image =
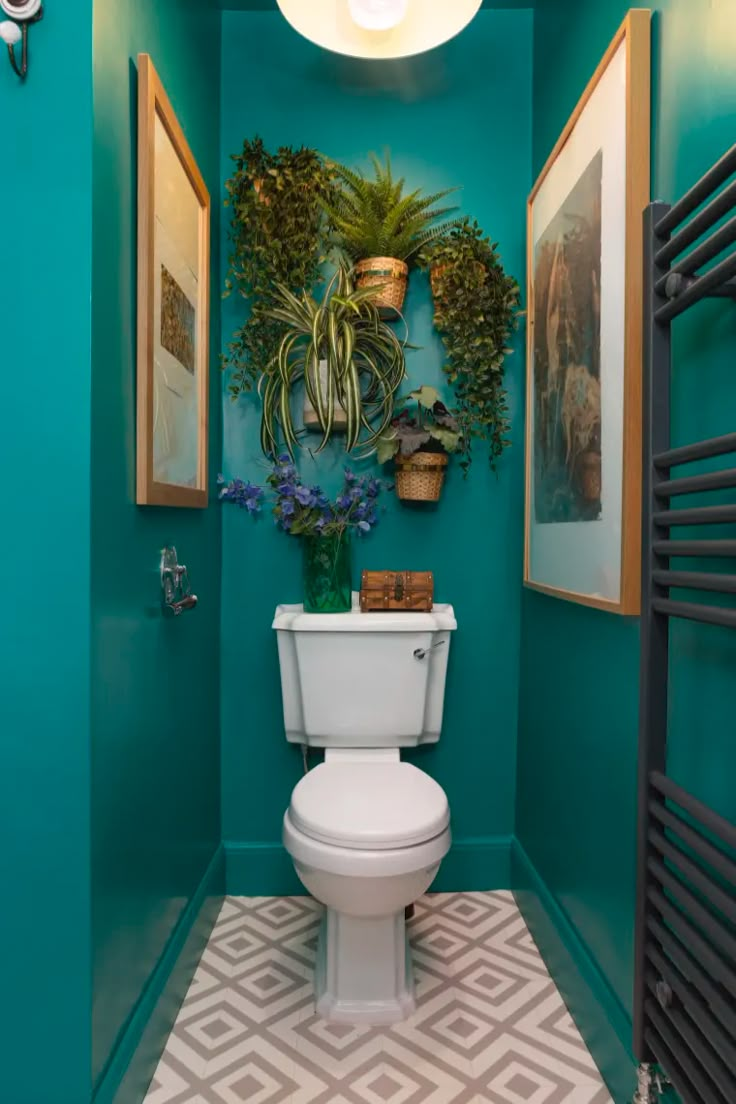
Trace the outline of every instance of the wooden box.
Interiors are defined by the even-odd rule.
[[[433,572],[389,571],[363,571],[361,580],[360,607],[362,612],[387,611],[428,612],[433,608]]]

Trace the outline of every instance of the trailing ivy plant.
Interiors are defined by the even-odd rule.
[[[411,263],[420,250],[446,233],[458,220],[438,224],[437,220],[458,208],[454,207],[436,207],[437,202],[458,189],[450,188],[425,196],[419,189],[404,195],[405,179],[394,179],[389,153],[386,152],[384,164],[374,153],[370,154],[374,172],[373,180],[339,163],[332,163],[338,186],[320,201],[334,229],[333,240],[353,263],[373,257],[389,257]]]
[[[430,249],[422,252],[421,266],[430,270],[434,300],[434,321],[446,351],[444,370],[455,390],[458,420],[462,430],[462,453],[461,466],[466,474],[471,464],[473,440],[483,440],[487,445],[490,464],[494,470],[503,450],[510,444],[507,394],[504,385],[505,357],[513,351],[507,346],[520,314],[520,290],[516,281],[505,273],[497,252],[497,246],[486,237],[476,221],[465,218],[448,236],[433,243]]]
[[[329,197],[333,172],[314,149],[281,147],[274,154],[268,151],[259,137],[245,141],[241,152],[233,156],[235,171],[226,184],[227,196],[225,203],[231,210],[229,270],[225,285],[225,296],[237,291],[248,303],[248,318],[235,333],[223,358],[223,366],[232,372],[228,387],[233,400],[243,392],[252,390],[271,369],[284,334],[284,323],[271,313],[275,286],[282,285],[293,291],[314,288],[320,281],[320,268],[325,258],[326,227],[322,202]]]

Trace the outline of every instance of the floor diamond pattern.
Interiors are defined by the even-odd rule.
[[[145,1104],[612,1104],[611,1098],[545,966],[510,892],[431,894],[419,901],[410,928],[417,987],[417,1010],[408,1021],[386,1028],[328,1024],[313,1013],[312,976],[321,906],[309,898],[227,898],[147,1094]]]

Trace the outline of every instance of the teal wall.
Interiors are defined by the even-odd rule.
[[[390,147],[397,172],[429,192],[459,184],[459,202],[498,242],[507,271],[523,279],[525,198],[530,180],[532,15],[522,12],[482,12],[469,30],[441,51],[411,62],[368,65],[324,53],[295,34],[277,13],[225,13],[223,21],[222,172],[225,178],[244,138],[260,132],[268,146],[310,144],[352,165],[365,165],[368,151]],[[450,473],[439,508],[403,508],[392,494],[380,529],[357,549],[355,583],[361,566],[433,569],[438,600],[454,602],[460,627],[453,645],[442,742],[414,758],[445,786],[451,803],[456,840],[466,842],[445,865],[445,876],[476,884],[507,883],[508,839],[514,828],[519,602],[518,574],[521,560],[523,355],[521,337],[508,364],[514,446],[503,458],[497,479],[479,454],[466,484],[456,466]],[[222,646],[223,834],[228,843],[259,845],[240,850],[229,867],[231,889],[265,892],[291,885],[290,863],[279,858],[280,821],[301,768],[300,750],[285,744],[276,649],[270,623],[277,602],[301,600],[300,546],[274,530],[268,515],[257,522],[227,506],[224,519]],[[264,474],[258,447],[258,412],[255,400],[244,398],[224,410],[224,473],[257,479]],[[408,356],[411,383],[441,381],[441,347],[432,329],[430,296],[425,276],[412,278],[406,310],[412,341],[422,347]],[[304,453],[300,462],[305,478],[333,480],[346,455],[337,451],[319,465]],[[242,303],[230,298],[223,308],[223,343],[242,317]]]
[[[92,348],[92,442],[91,621],[93,1045],[92,1074],[96,1084],[219,845],[219,631],[221,514],[216,502],[206,511],[135,507],[136,129],[138,52],[150,52],[213,197],[213,275],[211,479],[214,488],[221,449],[218,296],[219,274],[219,15],[190,0],[94,0],[94,216]],[[158,551],[166,544],[175,544],[201,602],[195,611],[175,620],[164,620],[159,609]]]
[[[527,855],[617,1002],[624,1023],[631,1012],[633,931],[638,680],[638,623],[527,591],[523,594],[518,789],[518,835]],[[664,0],[653,5],[653,193],[668,202],[678,197],[733,143],[736,106],[733,54],[736,43],[736,14],[732,0]],[[681,622],[672,627],[671,770],[678,780],[732,819],[736,816],[736,750],[733,740],[735,639],[727,631]],[[629,5],[624,0],[574,1],[560,17],[560,4],[545,0],[537,14],[535,32],[533,157],[536,176]],[[736,396],[733,356],[736,312],[725,303],[703,305],[675,326],[673,444],[732,430]]]
[[[5,474],[0,569],[3,590],[0,637],[0,834],[2,838],[0,936],[3,949],[2,1099],[20,1104],[78,1104],[87,1097],[89,1082],[89,787],[90,349],[92,118],[91,59],[91,0],[73,0],[67,5],[50,5],[45,22],[32,31],[32,72],[23,88],[2,56],[0,70],[3,140],[0,204],[3,227],[0,248],[0,313],[3,323],[1,366],[4,422],[0,448]]]

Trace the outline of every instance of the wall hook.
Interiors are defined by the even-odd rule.
[[[160,572],[162,592],[162,612],[168,616],[178,616],[184,612],[195,608],[198,602],[197,595],[192,595],[186,566],[178,563],[176,550],[173,546],[162,549],[161,553]]]
[[[28,72],[29,58],[28,40],[30,24],[42,20],[44,12],[42,0],[0,0],[0,9],[12,18],[0,23],[0,39],[6,43],[11,66],[21,80],[25,80]],[[16,55],[16,46],[21,43],[21,56],[19,61]]]

